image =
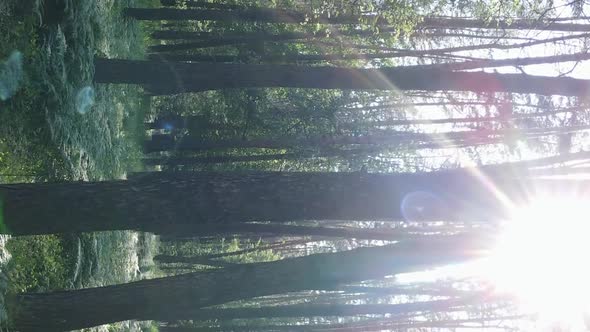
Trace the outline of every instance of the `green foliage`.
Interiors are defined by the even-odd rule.
[[[6,101],[0,101],[0,182],[11,182],[30,181],[40,176],[46,176],[48,167],[60,168],[59,162],[54,162],[57,153],[55,149],[47,146],[48,134],[43,130],[44,114],[38,107],[41,93],[35,86],[33,77],[27,75],[14,96]],[[24,10],[12,3],[6,3],[8,13],[0,14],[0,31],[5,31],[0,36],[0,58],[3,62],[13,51],[18,50],[23,54],[25,71],[35,64],[33,59],[40,57],[40,40],[38,32],[38,19],[35,13],[38,9],[38,3],[31,1],[23,1],[20,5],[24,8],[29,8],[30,13],[23,17],[11,12]]]
[[[72,243],[65,238],[54,236],[34,236],[32,237],[22,237],[10,239],[7,243],[6,248],[11,253],[12,257],[7,266],[7,275],[9,282],[10,291],[15,292],[35,292],[51,290],[65,289],[71,287],[71,280],[69,279],[74,265],[74,258],[72,254]]]
[[[101,179],[119,177],[126,173],[129,168],[139,169],[140,150],[139,145],[143,138],[143,132],[138,129],[148,108],[139,87],[92,86],[94,56],[140,58],[144,55],[145,36],[138,23],[123,18],[120,13],[124,7],[134,5],[134,0],[106,2],[103,6],[94,1],[50,0],[31,3],[10,1],[8,7],[11,15],[0,15],[0,30],[8,32],[0,37],[0,60],[14,50],[18,50],[24,54],[25,79],[17,94],[0,105],[0,182],[36,181],[42,179]],[[87,114],[79,114],[76,110],[76,94],[83,88],[88,86],[95,90],[95,103]],[[155,6],[159,2],[155,0],[141,0],[139,6]]]
[[[0,60],[4,59],[15,49],[23,53],[25,77],[20,88],[12,98],[0,103],[0,183],[72,179],[109,179],[121,177],[129,170],[140,170],[141,146],[144,136],[143,120],[151,105],[139,87],[92,86],[93,60],[96,55],[108,57],[139,58],[144,55],[144,35],[138,23],[123,18],[120,13],[125,6],[134,6],[135,0],[98,2],[90,0],[80,1],[64,0],[68,4],[61,9],[58,1],[7,1],[7,13],[0,12],[0,45]],[[77,256],[78,244],[74,246],[71,237],[41,236],[11,239],[7,247],[13,257],[6,269],[15,292],[61,289],[73,286],[73,257]],[[75,97],[78,91],[85,86],[91,86],[96,94],[95,103],[87,114],[76,112]],[[87,280],[96,269],[83,265],[79,274]],[[140,0],[142,6],[154,6],[160,2],[155,0]],[[82,250],[90,240],[96,242],[93,237],[88,241],[82,236]],[[124,243],[126,238],[112,240]]]

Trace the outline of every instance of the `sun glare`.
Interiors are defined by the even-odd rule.
[[[496,249],[489,259],[487,274],[492,280],[499,292],[510,294],[514,296],[523,310],[536,314],[540,323],[551,324],[566,324],[570,331],[585,331],[584,318],[590,308],[590,263],[587,259],[590,247],[590,202],[569,197],[557,198],[544,197],[537,199],[527,206],[515,210],[498,241]]]

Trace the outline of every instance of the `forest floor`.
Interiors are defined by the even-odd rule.
[[[80,181],[115,179],[125,178],[127,172],[141,169],[141,143],[145,134],[143,123],[151,104],[138,86],[94,85],[92,81],[94,73],[93,61],[95,57],[138,59],[143,57],[147,38],[141,25],[120,15],[124,7],[156,6],[157,0],[0,0],[0,127],[0,183],[32,182],[69,180]],[[32,292],[98,286],[127,282],[151,276],[152,256],[157,247],[157,238],[151,235],[134,232],[105,232],[92,234],[75,234],[11,238],[5,236],[0,239],[0,269],[2,273],[0,288],[4,292]],[[128,324],[123,330],[138,330],[140,325],[133,327]],[[0,315],[0,322],[7,317]]]

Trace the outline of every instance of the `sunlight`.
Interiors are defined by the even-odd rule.
[[[511,294],[515,296],[523,310],[537,314],[541,324],[566,324],[571,331],[585,331],[583,316],[590,310],[590,267],[586,259],[590,249],[590,225],[586,219],[590,216],[590,204],[579,199],[568,197],[544,197],[536,199],[531,205],[514,210],[512,219],[507,225],[498,242],[497,248],[488,261],[486,274],[495,285],[498,292]]]

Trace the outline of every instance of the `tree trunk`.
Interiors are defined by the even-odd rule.
[[[211,320],[215,319],[220,320],[243,319],[270,318],[301,317],[335,317],[365,315],[384,315],[388,314],[393,316],[417,312],[442,312],[454,310],[465,307],[467,305],[476,303],[481,299],[481,295],[477,297],[464,299],[455,299],[412,302],[397,304],[366,304],[354,305],[332,304],[304,304],[273,306],[266,306],[258,308],[247,308],[203,309],[194,310],[184,313],[179,313],[179,317],[173,317],[178,320]]]
[[[362,69],[327,67],[309,67],[289,65],[260,65],[209,63],[178,63],[154,61],[116,60],[96,59],[95,64],[95,83],[114,83],[143,84],[152,94],[160,95],[234,88],[292,87],[297,88],[406,90],[445,91],[499,92],[528,93],[544,95],[583,96],[590,92],[590,81],[565,77],[549,77],[520,74],[507,74],[476,72],[457,72],[437,70],[419,70],[400,67],[375,69]]]
[[[149,49],[152,52],[169,52],[189,50],[211,47],[228,46],[250,43],[271,42],[306,39],[324,37],[319,34],[315,34],[291,32],[290,33],[276,34],[260,33],[250,34],[242,36],[228,37],[221,36],[216,38],[209,38],[192,42],[150,46]],[[153,38],[164,39],[196,39],[201,39],[196,33],[176,31],[157,31],[152,34]]]
[[[113,181],[82,183],[56,183],[8,184],[0,186],[0,194],[3,200],[3,231],[16,235],[26,235],[134,229],[162,234],[173,233],[198,233],[206,224],[213,225],[235,222],[256,221],[333,220],[489,220],[508,215],[507,207],[494,193],[501,190],[516,203],[526,198],[531,188],[541,190],[553,190],[584,185],[584,180],[545,180],[490,178],[496,188],[491,188],[471,174],[477,170],[469,169],[464,172],[437,174],[294,173],[268,172],[206,172],[140,173],[125,181]]]
[[[455,71],[456,70],[466,70],[484,68],[504,67],[508,66],[513,67],[519,67],[538,64],[550,64],[568,62],[578,62],[590,59],[590,54],[584,52],[584,53],[565,54],[539,57],[515,58],[495,60],[491,59],[460,62],[433,64],[410,66],[407,68],[413,68],[425,70],[430,70],[434,69]]]
[[[525,122],[530,119],[541,117],[546,117],[557,114],[563,113],[584,111],[589,108],[585,106],[560,108],[547,111],[543,111],[527,113],[514,113],[506,115],[490,116],[455,118],[419,119],[405,119],[377,120],[365,121],[354,119],[349,122],[339,123],[338,128],[351,129],[362,127],[407,126],[418,125],[441,124],[483,123],[496,122],[497,124],[504,123],[513,123],[517,124],[521,122]],[[351,108],[346,111],[351,114],[366,110],[371,111],[383,111],[386,113],[390,113],[398,108],[409,107],[415,106],[409,103],[408,106],[392,104],[391,105],[375,106],[373,107]],[[441,105],[454,106],[461,106],[461,103],[440,103]],[[467,105],[473,104],[471,103],[464,103]],[[485,103],[480,104],[485,106]]]
[[[131,319],[146,320],[174,320],[180,316],[192,314],[196,309],[227,302],[261,296],[313,289],[321,289],[341,284],[373,279],[393,274],[412,272],[481,257],[481,249],[490,248],[481,239],[462,237],[435,241],[410,241],[389,246],[356,249],[344,252],[314,255],[266,263],[241,264],[223,269],[186,274],[172,277],[147,280],[118,285],[70,291],[34,294],[19,294],[8,300],[9,315],[14,329],[20,331],[60,331],[77,329]]]
[[[590,37],[590,33],[582,33],[584,34],[569,35],[518,43],[505,44],[497,42],[492,43],[433,49],[421,50],[413,50],[367,45],[347,45],[348,48],[367,49],[375,49],[385,51],[380,53],[325,54],[296,54],[274,55],[261,55],[259,60],[267,62],[281,62],[285,63],[294,62],[311,62],[378,59],[387,58],[412,57],[441,56],[449,56],[454,53],[460,52],[495,49],[502,50],[518,49],[538,45],[555,43],[575,39],[582,39]],[[159,54],[152,54],[149,58],[153,60],[176,61],[209,62],[234,62],[241,60],[239,56],[225,55]],[[489,66],[495,61],[501,65],[503,60],[472,60],[467,62],[462,62],[451,65],[459,67],[464,66],[474,66],[475,64]],[[540,61],[539,62],[559,60],[559,58],[554,59],[542,57],[541,59],[529,58],[528,62]],[[518,60],[513,59],[509,65],[515,64]]]
[[[146,153],[162,151],[197,151],[219,149],[242,149],[253,148],[276,149],[285,149],[302,147],[323,148],[334,146],[359,145],[378,145],[396,147],[411,147],[418,148],[422,143],[431,144],[436,143],[442,148],[461,143],[474,145],[483,142],[497,143],[514,138],[530,138],[571,133],[590,129],[590,125],[585,126],[578,126],[547,128],[485,130],[476,130],[433,133],[421,133],[386,130],[377,130],[370,134],[359,136],[336,135],[332,136],[319,136],[301,139],[295,138],[263,138],[247,140],[241,139],[217,140],[206,141],[200,138],[187,135],[178,140],[169,135],[153,135],[151,140],[144,142],[144,149]]]
[[[235,223],[226,225],[202,225],[198,229],[194,229],[192,233],[187,233],[186,230],[178,234],[210,236],[224,236],[236,234],[250,233],[258,235],[270,235],[279,237],[286,236],[316,236],[330,238],[348,238],[391,241],[412,238],[417,236],[399,230],[383,228],[374,229],[362,228],[344,228],[328,227],[300,226],[277,224],[243,223]],[[168,234],[175,234],[174,230],[170,230]]]
[[[256,22],[297,24],[311,21],[315,21],[327,24],[359,24],[367,20],[379,25],[385,25],[389,24],[387,19],[368,16],[350,15],[330,16],[322,15],[318,17],[309,12],[274,8],[254,7],[244,7],[243,9],[229,10],[157,8],[125,8],[124,12],[126,16],[141,20],[193,20],[204,21],[208,20],[232,22]],[[505,21],[461,18],[435,17],[424,17],[421,22],[417,24],[417,28],[471,29],[517,29],[574,32],[585,32],[590,31],[590,24],[566,23],[557,23],[549,19],[545,20],[531,19],[516,19],[509,22]]]
[[[285,153],[283,154],[246,155],[238,156],[233,155],[215,156],[180,157],[147,158],[143,159],[143,163],[150,166],[159,165],[171,166],[184,165],[206,164],[223,163],[250,162],[281,160],[294,160],[311,156],[310,154],[298,153]]]
[[[423,57],[434,54],[442,55],[448,55],[435,49],[426,51],[416,50],[403,50],[378,53],[363,53],[341,54],[305,54],[301,53],[283,54],[265,54],[255,57],[261,61],[272,63],[288,63],[311,62],[324,62],[335,61],[358,60],[383,59],[409,57]],[[199,62],[233,62],[242,61],[246,58],[235,55],[212,55],[190,54],[164,54],[156,53],[149,56],[151,60],[170,61]],[[457,49],[459,48],[450,48],[448,49],[440,49],[444,51]]]
[[[494,20],[473,19],[456,17],[452,18],[446,17],[425,17],[422,22],[418,24],[418,28],[433,28],[456,29],[505,29],[528,30],[558,31],[567,32],[586,32],[590,31],[590,24],[566,23],[557,23],[550,18],[545,20],[533,19],[515,19],[510,21]]]

